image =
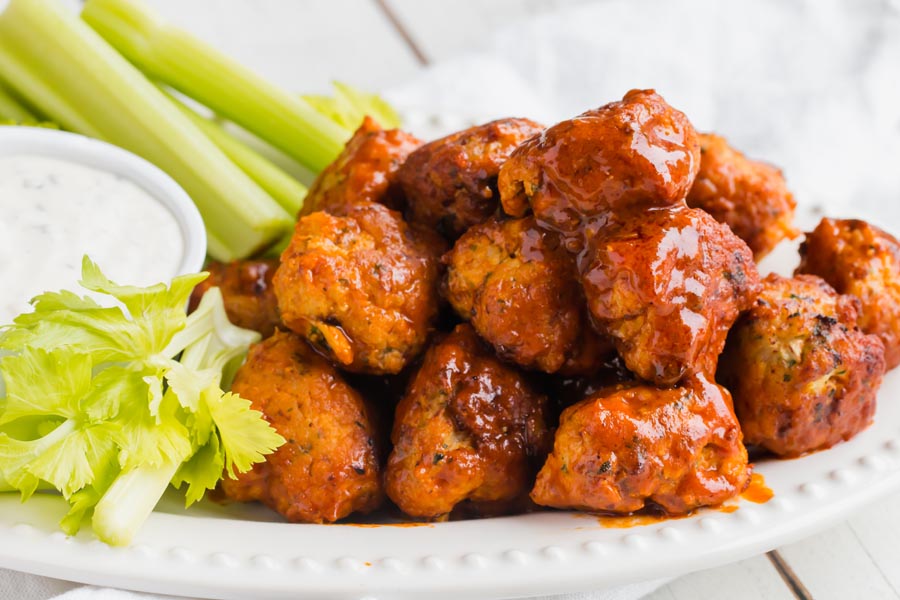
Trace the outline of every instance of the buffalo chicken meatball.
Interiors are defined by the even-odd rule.
[[[492,344],[500,357],[524,367],[552,373],[559,372],[570,375],[587,375],[597,370],[611,352],[611,345],[593,330],[589,322],[583,293],[577,281],[573,258],[561,246],[557,235],[538,228],[533,217],[503,221],[493,219],[473,227],[461,237],[444,259],[448,266],[445,295],[461,317],[470,321],[480,336]]]
[[[887,368],[893,368],[900,364],[900,242],[890,234],[861,220],[835,220],[825,218],[807,237],[800,250],[803,258],[797,272],[814,274],[823,278],[840,293],[853,295],[861,300],[861,309],[858,323],[863,332],[878,335],[884,343]]]
[[[225,478],[220,485],[226,498],[239,501],[262,501],[292,522],[333,522],[355,512],[367,512],[377,508],[383,497],[376,433],[371,412],[359,394],[342,380],[338,372],[310,349],[302,339],[290,333],[276,332],[272,337],[251,347],[247,361],[237,373],[231,390],[251,402],[254,409],[259,410],[285,440],[285,444],[250,471],[233,479]]]
[[[581,259],[582,280],[590,312],[599,330],[610,335],[628,368],[641,378],[662,385],[672,385],[689,373],[703,373],[712,378],[729,329],[741,311],[749,308],[760,288],[759,276],[750,249],[725,226],[703,211],[680,207],[624,215],[590,242]]]
[[[408,227],[399,214],[379,204],[367,203],[348,207],[343,217],[317,212],[299,219],[290,243],[284,252],[273,282],[284,325],[307,339],[315,349],[340,367],[349,371],[376,374],[396,374],[422,351],[439,309],[440,256],[445,247],[438,235]]]
[[[397,171],[410,153],[422,143],[415,137],[397,129],[383,130],[371,117],[366,117],[337,159],[322,171],[308,192],[300,215],[310,214],[317,211],[339,213],[349,206],[365,202],[378,202],[400,211],[403,205],[402,194],[396,182]]]
[[[479,512],[493,514],[526,501],[536,471],[549,448],[551,437],[547,425],[547,399],[530,387],[521,374],[497,360],[468,324],[462,324],[429,351],[397,409],[392,436],[394,446],[386,471],[386,492],[402,511],[413,517],[440,518],[462,503]]]
[[[484,221],[495,213],[499,205],[497,178],[501,165],[521,142],[541,131],[542,127],[531,120],[510,118],[495,121],[461,131],[424,145],[411,154],[398,173],[398,179],[408,200],[407,213],[409,220],[440,231],[450,239],[456,239],[471,226]]]
[[[270,336],[281,322],[277,302],[272,285],[272,279],[278,266],[278,260],[241,260],[228,263],[212,262],[208,266],[209,277],[195,287],[190,298],[189,311],[194,312],[206,291],[213,287],[218,287],[222,295],[226,313],[230,321],[240,327],[257,331],[265,338]]]
[[[608,104],[556,125],[520,145],[500,170],[499,188],[504,210],[515,217],[524,215],[530,205],[539,223],[563,234],[568,240],[580,232],[585,222],[627,208],[667,206],[683,202],[700,166],[700,149],[697,133],[684,114],[674,109],[652,90],[632,90],[620,101]]]
[[[725,139],[716,135],[704,134],[700,136],[701,152],[700,170],[687,198],[688,205],[707,211],[717,220],[728,225],[751,248],[757,261],[770,252],[783,238],[796,238],[797,232],[791,224],[796,204],[786,185],[780,170],[768,164],[751,160],[729,146]]]
[[[749,482],[750,471],[747,454],[728,391],[699,377],[679,387],[666,389],[626,384],[599,391],[563,411],[552,452],[538,475],[531,497],[537,504],[556,508],[621,513],[635,512],[652,503],[672,515],[683,514],[699,507],[719,504],[743,491]]]
[[[850,296],[839,295],[824,281],[815,276],[801,275],[792,280],[771,273],[764,281],[764,288],[751,309],[743,315],[733,329],[720,362],[718,378],[734,395],[735,407],[747,442],[763,447],[780,456],[793,456],[830,447],[853,436],[871,423],[876,404],[875,398],[884,370],[883,345],[877,336],[863,334],[856,326],[858,300]]]

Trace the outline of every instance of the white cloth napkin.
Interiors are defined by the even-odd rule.
[[[652,87],[685,113],[700,131],[717,131],[750,156],[781,166],[799,203],[823,205],[836,215],[893,212],[900,217],[900,73],[900,0],[740,0],[732,3],[709,0],[605,0],[510,25],[491,38],[480,52],[437,65],[419,79],[388,92],[388,98],[409,117],[414,130],[426,136],[453,128],[460,119],[436,122],[429,115],[456,115],[481,120],[509,116],[526,116],[550,124],[621,97],[628,89]]]
[[[674,105],[685,111],[699,129],[719,131],[752,157],[764,158],[782,167],[800,203],[821,205],[835,215],[900,213],[900,75],[900,0],[819,0],[719,2],[712,0],[643,0],[607,0],[512,24],[487,41],[480,52],[436,65],[406,85],[387,91],[388,98],[407,116],[410,129],[424,137],[433,137],[476,122],[504,116],[527,116],[549,124],[622,96],[629,88],[654,87]],[[0,600],[151,600],[163,597],[85,586],[0,570]],[[543,600],[636,600],[665,583],[659,579],[605,591],[551,597]]]

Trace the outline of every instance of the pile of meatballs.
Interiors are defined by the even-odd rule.
[[[211,277],[194,291],[194,304],[212,285],[221,288],[230,319],[263,335],[233,380],[233,391],[250,400],[287,442],[253,470],[222,482],[218,494],[229,501],[262,501],[292,522],[332,522],[382,507],[424,520],[518,513],[544,507],[622,514],[646,509],[677,515],[725,501],[746,489],[751,473],[747,447],[779,457],[794,457],[846,441],[871,423],[884,370],[900,363],[900,245],[891,235],[862,221],[824,219],[801,245],[801,263],[794,278],[759,274],[756,262],[783,240],[799,235],[792,224],[795,202],[778,169],[747,158],[717,135],[697,133],[687,118],[652,90],[634,90],[619,100],[548,128],[526,119],[501,119],[427,143],[367,118],[340,155],[316,180],[280,261],[252,260],[210,265]]]

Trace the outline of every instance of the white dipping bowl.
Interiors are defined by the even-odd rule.
[[[0,126],[0,156],[30,155],[63,160],[113,174],[129,180],[141,188],[170,212],[178,223],[183,242],[180,260],[173,261],[179,265],[176,272],[168,274],[170,278],[179,275],[201,271],[205,260],[207,241],[204,223],[194,203],[184,190],[169,176],[151,163],[114,145],[75,134],[51,129],[32,127]]]
[[[177,223],[183,242],[180,247],[181,257],[173,257],[171,264],[178,264],[176,272],[161,274],[170,279],[177,275],[199,272],[202,268],[205,260],[207,240],[203,221],[194,203],[183,189],[164,172],[144,159],[113,145],[79,135],[45,128],[8,126],[0,126],[0,157],[27,155],[61,160],[113,174],[132,182],[167,209]],[[79,293],[87,293],[79,288],[61,282],[60,286],[45,291],[57,291],[63,287]],[[0,256],[0,275],[3,275],[5,261],[15,261],[16,256]],[[5,394],[4,380],[0,377],[0,397]],[[0,319],[0,325],[4,324],[5,319]],[[5,282],[10,286],[16,282]],[[0,356],[7,354],[0,350]],[[133,283],[122,280],[123,284]]]

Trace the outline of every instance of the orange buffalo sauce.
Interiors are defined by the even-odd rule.
[[[600,525],[606,528],[626,528],[650,525],[666,521],[687,518],[699,512],[695,511],[682,515],[671,516],[661,512],[654,511],[625,515],[592,515]],[[765,485],[764,477],[758,473],[753,473],[748,488],[740,495],[743,500],[759,504],[767,502],[774,496],[774,492]],[[718,506],[699,509],[699,511],[712,510],[725,513],[732,513],[740,509],[740,505],[733,500]]]
[[[764,477],[758,473],[753,473],[751,477],[750,483],[745,491],[741,495],[742,498],[751,502],[759,504],[766,503],[774,496],[774,492],[770,488],[765,485]]]

